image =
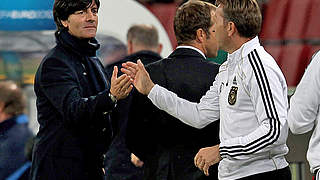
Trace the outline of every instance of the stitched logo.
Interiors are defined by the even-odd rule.
[[[238,87],[232,86],[230,90],[228,98],[228,102],[230,105],[234,105],[236,103],[237,97],[237,93]]]

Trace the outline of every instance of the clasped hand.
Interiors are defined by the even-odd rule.
[[[131,78],[134,85],[137,90],[141,93],[145,95],[148,95],[151,90],[154,86],[154,84],[151,79],[149,75],[141,61],[142,60],[138,60],[137,63],[129,62],[123,63],[122,66],[121,71],[127,75]]]
[[[221,160],[221,157],[219,151],[219,145],[215,145],[215,146],[203,148],[199,150],[194,159],[194,163],[196,167],[197,167],[202,171],[203,171],[206,176],[209,176],[209,167],[217,163]]]
[[[117,66],[115,66],[112,74],[111,81],[111,85],[110,92],[117,100],[126,98],[129,94],[133,87],[131,84],[132,82],[131,78],[128,75],[124,74],[119,77],[117,77],[118,73],[118,69]]]

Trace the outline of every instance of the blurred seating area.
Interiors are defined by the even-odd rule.
[[[260,38],[266,49],[277,61],[285,76],[289,87],[295,87],[299,82],[306,68],[310,61],[313,54],[320,49],[320,23],[317,19],[320,15],[320,0],[269,0],[268,2],[263,4],[263,21],[262,30],[260,34]]]
[[[320,1],[318,0],[268,0],[260,0],[259,3],[261,7],[263,15],[263,20],[262,29],[260,35],[260,39],[268,52],[274,57],[284,73],[287,83],[289,87],[295,87],[299,82],[303,74],[305,69],[309,63],[313,54],[320,49],[320,21],[317,19],[320,15]],[[138,1],[151,11],[160,21],[168,33],[173,47],[177,46],[174,36],[174,32],[172,24],[176,8],[184,1],[182,0],[140,0]]]

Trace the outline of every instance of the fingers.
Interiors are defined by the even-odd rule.
[[[115,81],[118,86],[123,87],[128,87],[130,85],[131,81],[130,82],[130,77],[125,74],[122,74],[119,78],[115,79],[117,80]]]
[[[200,166],[202,161],[202,157],[199,157],[196,162],[196,167],[199,167],[197,168],[201,169]]]
[[[136,63],[130,62],[125,62],[127,63],[123,63],[122,66],[124,68],[121,68],[121,71],[126,74],[132,78],[134,78],[136,74],[136,73],[138,70],[138,65]]]
[[[118,71],[118,67],[116,66],[114,66],[114,68],[111,79],[113,80],[117,78]]]
[[[142,161],[137,157],[133,154],[131,152],[131,162],[137,167],[142,167],[144,163],[142,162],[144,161]]]
[[[198,152],[195,157],[194,160],[194,164],[197,168],[197,161],[199,157],[199,152]]]
[[[126,90],[124,94],[125,94],[127,97],[133,88],[133,85],[130,84],[130,85]]]
[[[202,159],[202,157],[200,162],[199,160],[198,167],[200,170],[204,170],[203,169],[206,163],[205,159]]]
[[[130,67],[126,67],[128,68],[121,68],[121,71],[125,74],[134,79],[136,74],[136,70]]]
[[[139,69],[145,71],[146,73],[146,70],[143,64],[140,59],[137,61],[138,67]]]
[[[208,156],[208,148],[203,148],[201,149],[200,149],[198,153],[196,155],[194,159],[194,163],[196,167],[197,167],[202,171],[203,171],[206,176],[209,176],[209,167],[215,163],[212,163],[209,157],[212,157],[210,156],[212,155]]]
[[[204,174],[207,176],[209,176],[209,167],[211,166],[210,163],[205,163],[205,164],[202,170],[203,170]]]

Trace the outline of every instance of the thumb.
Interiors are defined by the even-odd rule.
[[[145,71],[146,71],[146,70],[143,64],[140,59],[137,61],[138,67],[139,69]]]

